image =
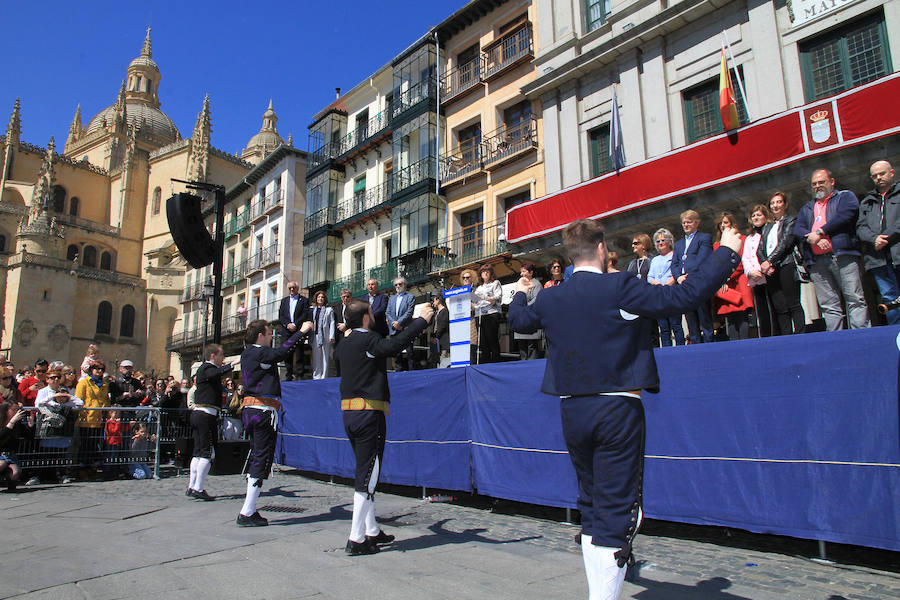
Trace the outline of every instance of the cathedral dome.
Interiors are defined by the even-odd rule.
[[[251,137],[241,155],[242,159],[252,162],[257,162],[281,145],[285,143],[283,138],[277,133],[276,124],[278,118],[274,111],[271,98],[268,107],[263,116],[263,124],[261,129],[258,133]]]
[[[140,125],[138,136],[142,138],[150,137],[161,141],[166,144],[179,140],[181,136],[174,123],[168,116],[159,109],[140,101],[126,101],[127,125]],[[114,122],[116,117],[116,105],[111,105],[100,112],[89,123],[86,130],[87,134],[103,129],[109,124]]]

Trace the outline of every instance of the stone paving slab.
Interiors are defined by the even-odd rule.
[[[237,528],[234,523],[246,487],[241,476],[210,477],[208,489],[218,500],[206,504],[185,498],[186,476],[140,481],[118,481],[36,486],[0,495],[3,558],[0,562],[0,597],[34,600],[199,599],[331,599],[364,598],[397,600],[586,598],[587,590],[579,547],[573,541],[577,526],[455,504],[433,504],[405,496],[380,493],[376,504],[383,529],[398,536],[395,543],[376,556],[348,557],[343,550],[350,524],[352,488],[308,478],[290,470],[273,474],[258,504],[271,523],[267,528]],[[819,563],[803,558],[658,535],[639,535],[636,542],[638,565],[630,574],[621,598],[644,600],[839,600],[900,599],[900,575],[894,572]]]

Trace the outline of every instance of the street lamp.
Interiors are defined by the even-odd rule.
[[[210,300],[215,296],[215,287],[211,279],[207,279],[203,286],[202,296],[204,301],[204,329],[201,362],[206,361],[206,347],[208,338],[209,308]]]

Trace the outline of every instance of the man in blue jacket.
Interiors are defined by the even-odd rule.
[[[680,216],[685,237],[675,242],[671,267],[672,274],[678,284],[682,284],[691,274],[696,272],[712,252],[712,237],[708,234],[699,231],[700,221],[699,213],[693,210],[686,210]],[[699,306],[695,307],[684,314],[688,327],[689,340],[693,344],[713,341],[713,327],[710,302],[708,298],[702,301]]]
[[[602,224],[581,219],[566,226],[562,239],[575,267],[573,277],[563,285],[544,289],[531,306],[527,305],[527,283],[520,279],[507,318],[513,332],[531,333],[542,327],[552,350],[547,361],[541,391],[561,398],[562,430],[579,483],[578,504],[582,518],[582,550],[591,598],[618,599],[631,551],[631,545],[641,520],[644,431],[644,416],[640,391],[659,389],[659,379],[651,343],[650,320],[681,314],[708,298],[740,264],[741,239],[737,230],[724,230],[720,246],[678,286],[653,286],[627,272],[605,273],[608,255]]]
[[[811,186],[814,197],[799,210],[794,229],[794,235],[801,240],[801,248],[814,285],[819,305],[829,331],[842,329],[844,316],[842,301],[846,302],[851,329],[869,327],[869,319],[862,288],[859,263],[860,253],[856,229],[859,211],[859,201],[852,191],[834,189],[835,182],[832,172],[826,169],[818,169],[812,173]]]
[[[372,308],[373,318],[371,329],[379,334],[383,337],[388,337],[388,328],[385,316],[388,300],[386,295],[379,293],[379,282],[374,278],[370,278],[367,282],[367,295],[363,296],[362,300],[368,302]]]
[[[856,232],[860,240],[865,269],[874,277],[884,303],[888,303],[900,297],[900,183],[895,183],[895,170],[887,160],[879,160],[870,166],[870,177],[876,187],[861,199]],[[889,325],[900,324],[900,308],[887,311],[886,318]]]
[[[407,282],[404,277],[396,277],[393,282],[396,294],[388,299],[385,317],[388,326],[389,336],[393,336],[402,331],[412,321],[415,302],[413,294],[406,292]],[[413,356],[412,343],[395,359],[395,371],[401,371],[413,368]]]

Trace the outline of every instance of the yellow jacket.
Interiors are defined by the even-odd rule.
[[[84,403],[84,409],[100,407],[107,407],[111,406],[108,383],[104,381],[103,385],[98,388],[96,384],[92,381],[90,377],[85,377],[79,381],[76,387],[75,396],[81,399]],[[104,411],[88,410],[81,410],[76,424],[82,427],[97,428],[102,428],[104,421]]]

